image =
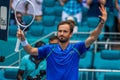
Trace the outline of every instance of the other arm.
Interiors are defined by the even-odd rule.
[[[100,11],[102,14],[103,15],[99,16],[101,19],[100,23],[98,25],[95,30],[92,31],[90,35],[85,42],[85,45],[87,49],[98,37],[101,32],[105,22],[106,22],[107,18],[107,13],[105,8],[104,5],[101,4],[100,8],[99,6]]]

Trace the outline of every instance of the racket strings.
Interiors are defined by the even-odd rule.
[[[16,21],[17,23],[20,26],[20,28],[22,28],[23,31],[25,31],[27,29],[27,27],[29,27],[32,23],[34,21],[35,18],[35,9],[34,9],[34,6],[30,0],[21,0],[17,4],[15,9],[15,18],[16,18]],[[32,11],[32,14],[29,13],[28,11],[25,11],[29,9],[29,6],[30,6],[30,9]],[[21,8],[21,4],[23,6],[23,8]],[[28,5],[30,5],[28,6]],[[20,12],[21,11],[21,12]]]

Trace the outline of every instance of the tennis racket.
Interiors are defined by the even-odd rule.
[[[35,18],[35,11],[34,4],[29,0],[18,0],[18,1],[15,7],[14,12],[17,25],[18,29],[21,29],[24,33],[26,30],[26,28],[27,30],[30,25],[31,25]],[[15,50],[15,52],[19,52],[20,42],[20,41],[21,40],[17,39]],[[33,11],[31,12],[29,12],[29,11],[30,8],[30,11]]]

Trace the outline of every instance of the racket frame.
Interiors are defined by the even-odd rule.
[[[17,18],[17,13],[16,15],[17,11],[16,12],[17,5],[19,5],[21,1],[26,1],[24,0],[19,0],[16,5],[15,8],[15,17],[18,27],[19,30],[21,25],[21,27],[23,27],[25,28],[21,31],[25,32],[23,31],[32,24],[35,18],[35,9],[34,4],[29,0],[25,0],[28,2],[32,5],[33,9],[33,11],[34,11],[32,15],[33,15],[33,17],[30,23],[26,25],[24,25],[19,22]],[[15,48],[15,52],[19,52],[19,49],[21,41],[18,39],[17,40]]]

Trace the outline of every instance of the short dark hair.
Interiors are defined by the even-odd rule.
[[[35,43],[34,47],[40,47],[46,44],[44,43],[46,42],[40,41],[39,41]]]
[[[74,27],[71,23],[70,21],[66,20],[67,21],[63,21],[58,24],[57,29],[57,31],[60,25],[68,24],[70,27],[70,31],[72,34]]]

